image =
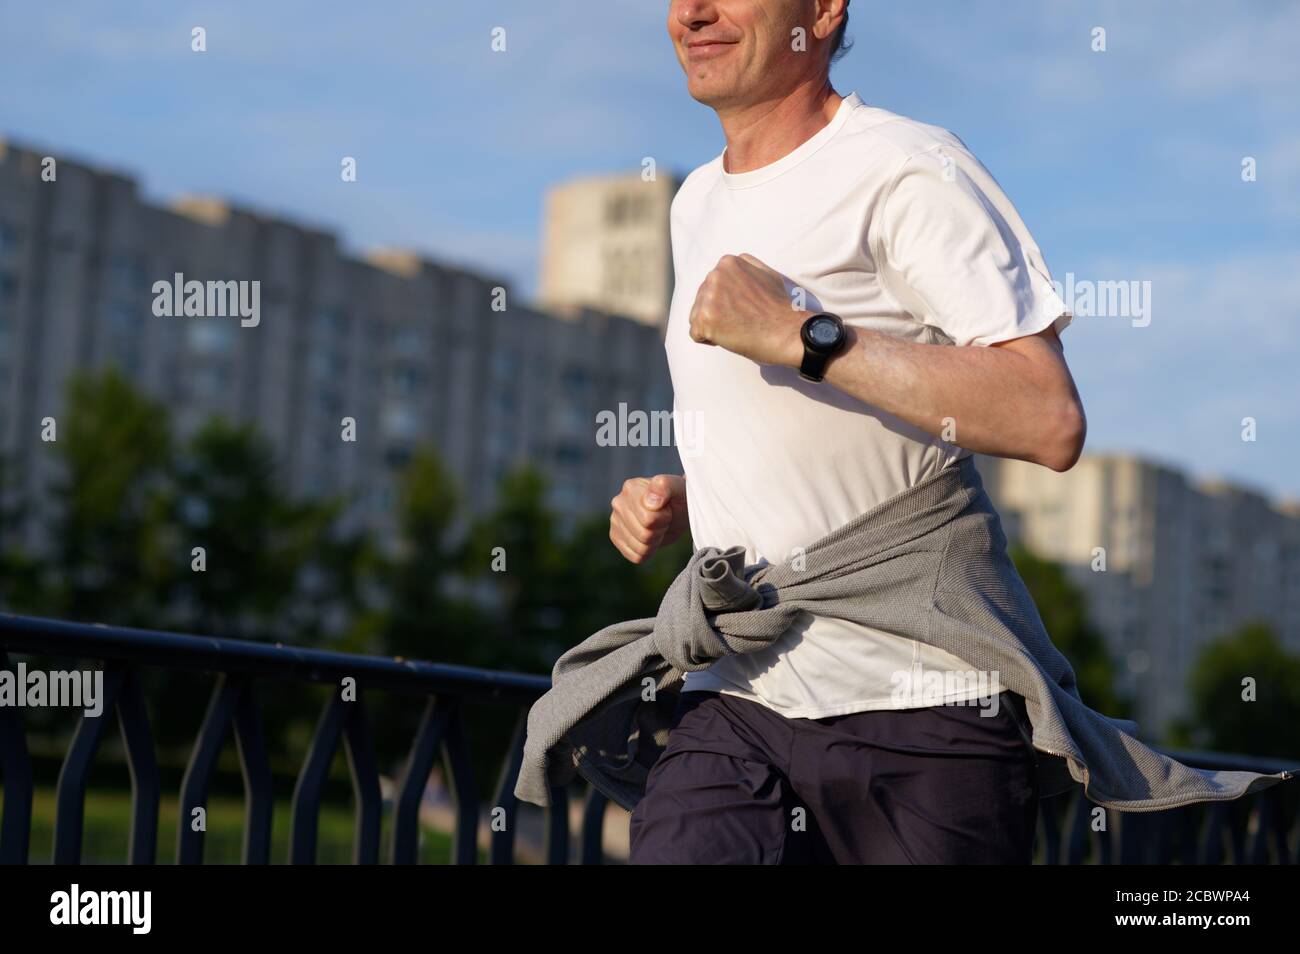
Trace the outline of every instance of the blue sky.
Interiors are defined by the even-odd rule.
[[[215,194],[338,232],[345,247],[403,246],[507,279],[527,297],[535,288],[543,191],[570,176],[636,169],[644,155],[683,173],[716,156],[724,144],[715,115],[689,97],[665,31],[668,0],[360,4],[289,2],[0,2],[0,136],[128,172],[155,201],[189,191]],[[1273,2],[1068,2],[1064,0],[938,0],[915,5],[855,0],[849,32],[855,45],[832,73],[837,91],[955,131],[996,176],[1034,233],[1057,280],[1151,281],[1151,321],[1141,328],[1126,318],[1079,315],[1062,336],[1089,418],[1088,449],[1136,451],[1199,475],[1227,477],[1275,496],[1300,497],[1300,60],[1300,4]],[[341,183],[338,160],[357,157],[358,182]],[[208,53],[189,51],[193,26],[207,29]],[[491,52],[490,31],[506,28],[507,53]],[[1241,160],[1257,160],[1257,182],[1241,181]],[[1242,418],[1257,420],[1257,440],[1241,441]],[[1091,50],[1093,28],[1106,29],[1106,52]]]

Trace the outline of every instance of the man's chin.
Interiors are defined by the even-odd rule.
[[[715,108],[728,103],[732,98],[730,89],[716,82],[704,81],[688,82],[688,91],[692,98],[703,105]]]

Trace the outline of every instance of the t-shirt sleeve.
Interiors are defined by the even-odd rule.
[[[1054,323],[1058,335],[1073,319],[1056,290],[1041,252],[1007,196],[983,165],[969,151],[945,144],[908,157],[898,169],[883,203],[874,251],[886,285],[917,319],[935,328],[956,345],[988,345],[1038,333]]]

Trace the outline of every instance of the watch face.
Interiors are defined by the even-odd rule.
[[[810,323],[808,329],[809,338],[817,345],[827,347],[835,344],[840,335],[840,329],[838,325],[833,319],[826,317],[819,317]]]

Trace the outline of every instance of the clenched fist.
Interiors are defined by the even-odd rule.
[[[799,367],[804,349],[799,335],[802,324],[813,312],[793,308],[783,276],[752,255],[746,253],[739,256],[725,254],[700,285],[689,318],[691,339],[701,343],[715,345],[760,363]]]
[[[610,538],[616,547],[629,561],[640,564],[661,548],[676,541],[689,528],[685,477],[677,475],[659,475],[652,478],[629,478],[624,484],[619,494],[612,499]]]

